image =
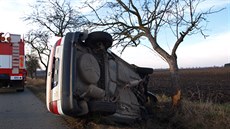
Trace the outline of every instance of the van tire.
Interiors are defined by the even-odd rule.
[[[89,46],[91,48],[96,48],[100,46],[96,43],[102,42],[106,50],[110,47],[112,46],[112,44],[113,40],[111,35],[109,33],[100,31],[97,31],[93,32],[89,34],[88,35],[87,39],[85,40],[86,46]]]

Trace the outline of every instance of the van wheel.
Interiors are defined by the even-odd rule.
[[[110,47],[112,46],[112,44],[113,40],[111,35],[109,33],[100,31],[97,31],[93,32],[89,34],[88,35],[87,39],[85,40],[86,46],[89,46],[91,48],[99,48],[101,44],[102,43],[106,50]]]

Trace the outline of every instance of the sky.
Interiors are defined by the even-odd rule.
[[[198,34],[189,36],[185,38],[183,43],[179,47],[177,51],[178,60],[178,64],[179,68],[184,68],[207,67],[214,67],[212,66],[221,67],[226,63],[230,63],[230,0],[207,0],[207,2],[201,5],[200,4],[200,8],[205,8],[212,7],[215,9],[226,8],[220,12],[208,16],[209,21],[207,25],[207,29],[204,33],[210,35],[206,38],[204,38]],[[0,32],[7,32],[15,34],[26,34],[27,31],[31,29],[31,27],[28,23],[24,22],[22,18],[30,11],[29,4],[33,3],[36,0],[0,0],[0,18],[1,16],[0,25]],[[115,53],[128,62],[132,64],[136,64],[138,66],[157,68],[168,68],[168,64],[160,58],[157,53],[142,45],[137,46],[139,47],[132,48],[128,48],[124,51],[122,55],[119,54],[117,49],[112,49]],[[171,39],[166,33],[161,36],[166,42],[166,44],[170,44]],[[166,50],[172,50],[170,45],[166,47]],[[147,44],[150,43],[146,41]]]

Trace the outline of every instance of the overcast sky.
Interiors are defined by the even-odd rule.
[[[230,0],[206,0],[209,2],[202,4],[201,8],[205,8],[214,6],[215,9],[225,8],[224,10],[218,13],[213,14],[208,17],[209,22],[207,28],[206,34],[210,35],[205,39],[200,35],[194,35],[185,38],[184,42],[180,45],[177,52],[178,56],[178,64],[180,68],[197,67],[203,67],[222,66],[226,63],[230,63]],[[30,11],[28,5],[34,2],[34,0],[0,0],[0,18],[1,16],[0,25],[0,32],[5,32],[20,34],[24,34],[30,29],[28,25],[24,22],[23,23],[22,17]],[[162,60],[157,54],[144,46],[140,45],[139,47],[135,48],[129,48],[120,56],[124,59],[130,63],[137,64],[135,65],[157,68],[166,68],[168,67],[167,63]],[[166,34],[162,36],[166,41],[170,42],[170,38]],[[170,46],[166,49],[170,50],[171,48]]]

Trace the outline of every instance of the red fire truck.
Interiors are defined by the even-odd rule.
[[[20,92],[24,91],[24,87],[26,75],[25,62],[24,42],[21,38],[21,35],[17,34],[13,34],[7,33],[8,34],[0,33],[0,87],[1,89],[6,88],[15,89]]]

